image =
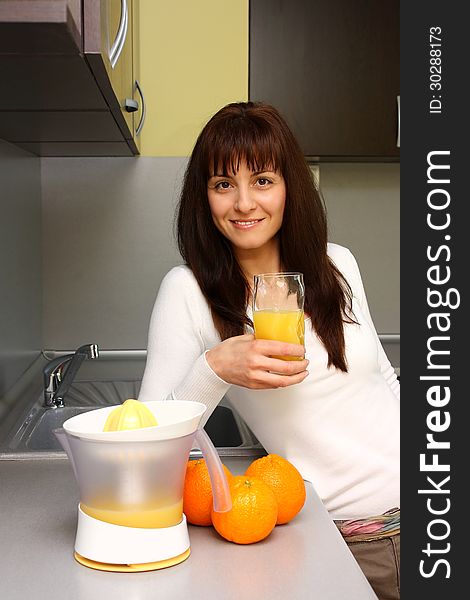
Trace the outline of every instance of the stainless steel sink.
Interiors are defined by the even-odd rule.
[[[73,384],[66,398],[66,406],[57,408],[45,407],[42,395],[17,422],[0,451],[0,455],[4,458],[12,454],[35,454],[42,456],[49,454],[65,454],[53,432],[55,428],[60,428],[67,419],[78,414],[105,406],[118,404],[127,398],[137,397],[141,381],[84,381]],[[266,453],[252,432],[224,398],[206,423],[205,429],[221,456],[259,456]],[[199,451],[193,450],[190,455],[198,457]]]
[[[18,451],[52,451],[57,450],[61,452],[62,448],[53,432],[54,429],[61,428],[64,422],[68,419],[78,414],[91,410],[91,406],[83,407],[71,407],[68,406],[56,409],[41,407],[34,407],[31,412],[22,424],[9,443],[9,448]]]

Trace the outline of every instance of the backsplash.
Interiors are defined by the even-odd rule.
[[[0,418],[6,408],[1,402],[4,395],[38,356],[42,346],[41,333],[42,306],[41,247],[41,212],[40,159],[0,140],[0,190],[2,214],[0,220],[0,271],[1,275],[0,312]]]

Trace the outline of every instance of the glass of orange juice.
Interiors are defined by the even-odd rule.
[[[272,273],[258,274],[254,276],[253,303],[253,318],[256,339],[275,340],[304,345],[304,306],[305,290],[302,273],[296,272],[283,272],[279,273]],[[285,360],[301,360],[301,357],[278,356]]]

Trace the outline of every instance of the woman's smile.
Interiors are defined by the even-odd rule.
[[[234,226],[234,227],[238,229],[245,230],[251,229],[253,228],[264,220],[264,218],[260,218],[262,219],[248,220],[231,220],[231,222]]]

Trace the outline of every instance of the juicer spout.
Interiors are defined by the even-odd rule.
[[[197,429],[195,436],[195,440],[201,451],[206,462],[208,468],[211,484],[213,496],[213,507],[215,512],[227,512],[231,510],[232,506],[230,491],[226,476],[221,463],[220,458],[215,447],[204,429]]]
[[[58,428],[53,430],[53,434],[55,435],[62,447],[65,451],[72,465],[73,470],[75,477],[78,481],[77,475],[76,468],[70,444],[66,433],[63,428]]]

